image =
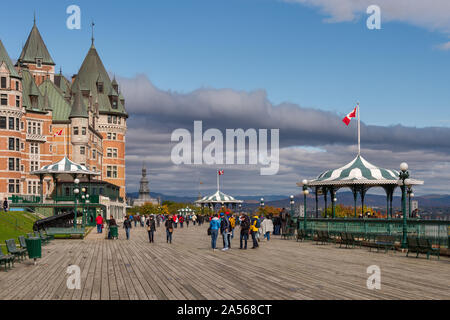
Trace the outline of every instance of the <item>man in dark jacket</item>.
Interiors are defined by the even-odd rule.
[[[174,217],[170,216],[169,216],[165,223],[167,239],[167,243],[172,243],[172,236],[174,224]]]
[[[221,213],[220,214],[221,217],[220,230],[223,237],[223,247],[222,251],[226,251],[229,250],[229,243],[228,238],[229,240],[228,234],[230,231],[230,224],[228,219],[227,216],[225,216],[223,212]]]
[[[147,229],[149,237],[149,241],[150,243],[154,243],[154,233],[156,230],[156,223],[153,215],[150,215],[149,219],[146,221]]]
[[[132,227],[131,219],[126,216],[125,217],[125,221],[124,219],[123,227],[125,228],[127,240],[129,240],[130,235],[130,231]]]
[[[247,242],[249,234],[250,224],[250,220],[248,216],[246,214],[242,213],[240,219],[239,218],[240,224],[240,249],[248,249],[247,248]],[[245,242],[245,247],[243,248],[243,239]]]

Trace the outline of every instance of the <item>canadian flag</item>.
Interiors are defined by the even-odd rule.
[[[356,107],[355,107],[353,111],[346,116],[342,121],[348,126],[350,123],[352,118],[356,118],[357,110],[358,106]]]
[[[53,136],[56,137],[57,136],[61,136],[63,132],[63,129],[59,130],[61,131],[55,132]]]
[[[224,175],[224,170],[218,170],[218,174],[219,176]]]

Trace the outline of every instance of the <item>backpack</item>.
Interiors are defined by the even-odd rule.
[[[234,229],[235,227],[235,218],[231,218],[229,219],[231,226],[231,228]]]
[[[255,227],[259,229],[261,226],[261,222],[259,218],[256,220],[256,224]]]

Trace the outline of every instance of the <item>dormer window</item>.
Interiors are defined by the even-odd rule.
[[[98,82],[97,84],[97,88],[99,93],[103,93],[103,82]]]
[[[42,68],[42,59],[36,59],[36,62],[37,68]]]
[[[112,97],[112,107],[113,109],[117,109],[118,107],[118,101],[117,97]]]
[[[0,88],[2,89],[6,89],[7,87],[7,78],[5,77],[1,77],[0,84]]]

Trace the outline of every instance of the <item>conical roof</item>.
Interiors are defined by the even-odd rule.
[[[35,22],[26,42],[19,59],[20,62],[36,63],[36,58],[42,59],[42,64],[56,65],[49,53]]]
[[[44,166],[38,171],[31,172],[31,174],[68,174],[75,175],[73,174],[95,175],[100,175],[100,172],[96,172],[89,170],[86,166],[79,164],[72,161],[65,156],[63,159],[56,163]]]
[[[74,101],[72,105],[72,109],[69,118],[89,118],[88,112],[83,100],[82,92],[77,88],[75,86],[76,90],[74,94]]]
[[[221,204],[230,203],[240,203],[244,202],[242,200],[238,200],[233,197],[226,194],[218,190],[217,192],[212,195],[203,197],[203,198],[194,202],[198,203],[202,203],[205,204],[210,203],[212,204],[217,203]]]
[[[9,71],[11,76],[14,77],[20,78],[20,77],[15,68],[3,44],[1,40],[0,41],[0,67],[4,62]]]
[[[80,68],[73,86],[78,85],[83,90],[89,90],[93,98],[93,101],[98,101],[100,113],[113,113],[127,115],[123,104],[119,101],[116,109],[113,109],[108,95],[117,96],[109,76],[102,62],[94,45],[92,45]],[[98,81],[103,82],[103,92],[98,92],[97,87]]]

